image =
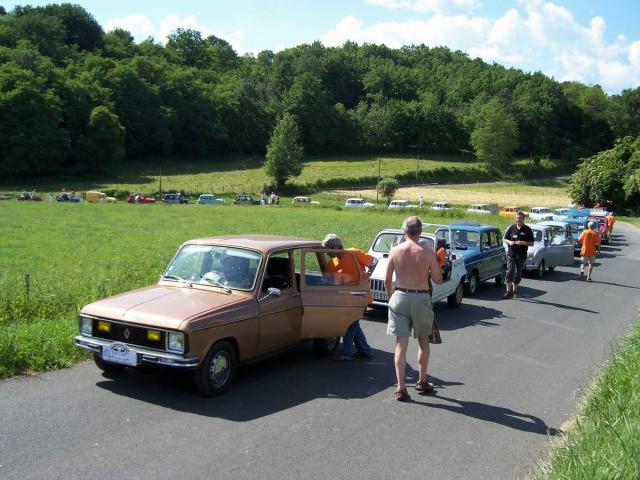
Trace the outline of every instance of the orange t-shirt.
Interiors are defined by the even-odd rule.
[[[607,223],[609,228],[612,228],[614,225],[616,220],[614,216],[613,215],[609,215],[608,217],[607,215]]]
[[[584,231],[579,235],[578,241],[582,244],[580,255],[590,257],[595,256],[597,252],[597,247],[600,243],[600,237],[599,233],[594,230],[589,229]]]
[[[364,271],[365,267],[371,264],[373,257],[359,249],[356,248],[346,249],[346,250],[355,254],[361,268],[359,269],[351,255],[346,255],[341,258],[337,257],[333,257],[327,267],[327,273],[337,273],[341,274],[337,278],[337,283],[345,285],[356,285],[360,283],[360,270]]]
[[[445,265],[446,263],[446,252],[444,247],[441,247],[437,249],[436,254],[438,265],[441,267]]]

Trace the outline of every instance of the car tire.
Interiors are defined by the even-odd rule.
[[[477,293],[479,285],[479,277],[478,272],[474,270],[469,278],[469,281],[467,285],[465,285],[465,292],[467,296],[473,296]]]
[[[194,384],[198,393],[204,396],[211,397],[219,395],[228,391],[234,380],[237,366],[237,355],[234,347],[228,341],[219,341],[212,346],[201,366],[194,373]]]
[[[93,356],[94,361],[97,367],[105,373],[108,374],[116,374],[124,372],[126,367],[123,365],[116,364],[109,362],[104,361],[99,353],[94,353]]]
[[[462,280],[458,285],[454,293],[453,293],[447,297],[447,304],[449,308],[457,308],[461,305],[463,297],[464,291],[464,286]]]
[[[544,260],[542,260],[536,271],[537,277],[538,279],[542,279],[544,275],[545,269],[545,264]]]
[[[500,287],[504,286],[506,278],[506,267],[502,267],[500,274],[495,277],[495,286]]]

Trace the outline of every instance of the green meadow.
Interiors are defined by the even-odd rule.
[[[196,193],[212,193],[228,195],[239,193],[259,193],[265,184],[271,183],[263,170],[263,159],[256,157],[233,157],[192,160],[184,158],[157,158],[127,163],[121,167],[117,173],[99,180],[94,178],[84,179],[45,178],[0,185],[0,191],[15,192],[34,189],[40,192],[59,192],[63,187],[68,191],[84,192],[93,188],[113,192],[140,192],[149,193],[172,190]],[[374,186],[379,171],[381,177],[391,176],[408,179],[403,183],[416,181],[414,174],[431,174],[435,182],[444,183],[493,179],[485,170],[484,164],[462,155],[442,155],[431,154],[408,156],[380,156],[372,155],[307,158],[303,161],[303,170],[300,176],[292,179],[291,191],[315,189],[316,182],[329,180],[337,186]],[[511,173],[506,174],[505,178],[518,181],[527,178],[545,178],[566,170],[569,166],[556,161],[543,159],[537,167],[526,158],[514,161]]]
[[[283,206],[186,205],[136,205],[123,203],[107,204],[0,201],[0,235],[2,239],[0,253],[0,378],[27,372],[52,369],[70,365],[86,356],[72,345],[72,339],[77,330],[77,313],[83,305],[100,298],[155,283],[182,242],[197,237],[243,233],[262,233],[322,239],[329,231],[343,236],[346,245],[368,249],[374,235],[382,228],[399,227],[409,211],[389,211],[383,207],[370,210],[346,210],[339,207],[295,207],[286,205],[291,199],[283,199]],[[461,210],[436,215],[425,209],[422,220],[449,224]],[[503,226],[510,220],[494,216],[490,220]]]

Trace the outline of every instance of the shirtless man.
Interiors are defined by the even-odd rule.
[[[434,393],[434,386],[427,381],[427,369],[430,352],[429,340],[434,318],[431,299],[431,280],[439,285],[443,281],[441,271],[434,253],[428,248],[421,246],[418,242],[422,229],[422,220],[414,215],[405,219],[402,228],[406,241],[390,250],[385,281],[385,287],[389,296],[388,324],[387,333],[396,336],[396,343],[394,359],[397,381],[396,400],[401,401],[409,400],[405,382],[406,356],[409,338],[412,328],[414,338],[418,338],[419,348],[418,354],[419,376],[415,389],[421,393]],[[394,286],[393,279],[394,272],[396,277]]]

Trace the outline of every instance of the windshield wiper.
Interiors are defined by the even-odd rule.
[[[187,285],[192,288],[192,282],[181,277],[173,275],[165,275],[161,278],[169,280],[175,280],[179,282]]]
[[[231,293],[231,289],[226,286],[222,283],[214,279],[209,277],[204,276],[200,279],[209,283],[222,289],[227,293]]]

